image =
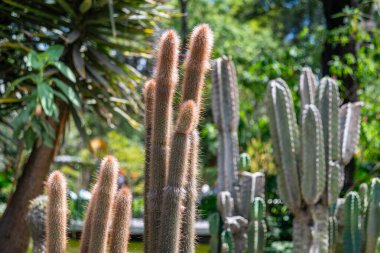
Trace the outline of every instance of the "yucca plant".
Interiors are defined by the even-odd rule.
[[[7,161],[10,172],[19,178],[16,189],[8,203],[7,209],[0,221],[0,243],[5,251],[11,253],[26,251],[28,234],[25,228],[25,217],[30,200],[41,194],[43,187],[43,180],[47,175],[54,156],[58,152],[65,128],[70,114],[86,142],[86,132],[82,122],[83,112],[95,113],[106,122],[111,122],[118,118],[126,120],[133,127],[139,127],[136,119],[142,118],[143,110],[140,93],[137,84],[144,80],[145,68],[137,70],[132,63],[149,55],[151,40],[157,21],[166,16],[162,10],[158,2],[141,0],[137,1],[125,0],[74,1],[70,0],[36,1],[31,0],[21,1],[6,0],[0,2],[0,86],[0,139],[9,154]],[[25,164],[19,165],[19,158],[25,150],[25,141],[31,153]],[[43,76],[37,80],[30,78],[32,76]],[[77,97],[78,105],[70,98]],[[63,46],[57,52],[58,45]],[[60,87],[69,92],[64,93]]]

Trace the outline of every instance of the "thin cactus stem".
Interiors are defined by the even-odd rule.
[[[191,132],[189,158],[187,173],[187,181],[185,187],[186,196],[184,206],[183,220],[182,224],[181,235],[182,233],[180,248],[180,252],[187,253],[195,253],[195,243],[196,239],[195,230],[196,210],[197,192],[197,181],[198,163],[199,141],[198,131]]]
[[[177,68],[179,40],[174,30],[166,32],[162,37],[159,44],[158,57],[158,61],[155,76],[156,88],[155,92],[153,118],[153,127],[151,143],[150,173],[148,199],[149,197],[148,224],[149,225],[148,232],[148,250],[159,249],[160,222],[162,203],[162,199],[163,189],[165,186],[168,167],[168,162],[170,146],[170,137],[172,121],[172,103],[174,90],[178,79],[178,72]]]
[[[377,178],[372,179],[370,189],[370,197],[368,209],[367,214],[367,226],[366,230],[365,251],[367,253],[376,253],[377,241],[380,235],[380,180]]]
[[[163,200],[163,205],[165,208],[161,215],[161,222],[160,243],[159,252],[163,253],[172,252],[178,252],[180,243],[180,228],[182,217],[182,215],[185,180],[187,165],[189,159],[190,139],[190,135],[193,129],[193,122],[195,118],[196,109],[194,101],[186,101],[181,107],[172,142],[172,151],[170,155],[170,163],[167,184],[164,189]]]
[[[250,220],[248,228],[248,253],[264,253],[265,241],[266,225],[264,220],[265,214],[265,203],[263,199],[257,196],[252,203],[250,213]]]
[[[96,202],[95,206],[93,210],[93,214],[91,230],[91,235],[89,252],[94,253],[105,253],[107,244],[108,234],[112,212],[113,201],[115,196],[117,186],[118,164],[117,160],[112,156],[107,156],[101,161],[99,176],[97,180],[96,197]]]
[[[214,213],[210,215],[208,219],[209,220],[210,238],[210,249],[211,253],[218,253],[220,252],[221,244],[221,240],[220,236],[221,232],[221,218],[219,214],[220,213]]]
[[[96,205],[96,187],[97,189],[96,183],[93,187],[92,191],[92,195],[89,204],[88,204],[86,213],[80,241],[80,253],[89,253],[90,242],[91,238],[91,233],[92,221],[94,209]]]
[[[154,80],[150,80],[145,84],[144,91],[145,113],[145,157],[144,180],[144,191],[147,193],[149,192],[150,161],[151,153],[151,143],[153,123],[154,98],[155,94],[155,88],[156,84]],[[148,216],[149,204],[148,195],[149,194],[144,194],[144,237],[143,239],[144,243],[144,252],[149,252],[149,245],[147,237],[149,234],[149,223],[148,219],[149,215]]]
[[[302,70],[300,78],[300,92],[301,98],[302,108],[309,104],[315,104],[315,95],[316,91],[317,83],[316,79],[313,73],[309,67],[306,67],[302,69]]]
[[[67,205],[66,187],[67,187],[65,178],[62,173],[58,171],[55,171],[50,174],[47,184],[48,200],[47,206],[46,229],[46,247],[47,253],[65,253],[67,245],[67,239],[66,235],[67,231],[67,216],[68,212]]]
[[[110,243],[110,253],[128,253],[128,243],[130,235],[130,221],[131,215],[132,197],[131,193],[126,186],[119,191],[117,195],[114,209],[114,213],[111,238]]]
[[[361,249],[360,234],[359,230],[360,222],[359,216],[360,214],[360,204],[359,195],[355,192],[350,192],[346,198],[344,209],[344,229],[343,233],[344,241],[344,253],[360,253]]]
[[[29,210],[27,216],[27,221],[30,229],[33,242],[33,253],[46,253],[45,238],[46,208],[47,202],[48,200],[46,195],[40,195],[32,200],[29,206]]]

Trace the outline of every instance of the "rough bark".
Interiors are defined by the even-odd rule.
[[[26,217],[30,201],[42,193],[44,185],[44,181],[48,175],[49,169],[54,157],[54,153],[57,151],[61,141],[68,115],[67,108],[61,108],[59,124],[53,123],[53,127],[56,131],[56,137],[53,149],[42,144],[38,145],[39,140],[36,142],[28,159],[23,168],[23,172],[18,181],[16,189],[8,204],[4,213],[0,220],[0,238],[1,252],[14,253],[19,253],[26,252],[28,247],[30,234],[27,228]]]
[[[322,0],[327,31],[330,32],[335,29],[345,25],[344,22],[344,17],[336,17],[337,14],[341,13],[346,6],[351,7],[355,7],[359,4],[357,0]],[[345,54],[351,53],[356,59],[357,51],[357,44],[352,36],[346,45],[338,44],[333,45],[332,43],[326,40],[324,44],[324,49],[322,55],[322,75],[330,75],[329,63],[333,58],[334,55],[343,58]],[[343,76],[337,76],[338,79],[342,81],[344,92],[343,99],[343,103],[352,102],[356,102],[359,100],[358,95],[359,84],[355,76],[356,75],[347,75]],[[345,177],[343,190],[348,189],[353,185],[353,181],[355,170],[355,164],[354,160],[352,160],[345,168]],[[350,66],[355,69],[356,65]]]

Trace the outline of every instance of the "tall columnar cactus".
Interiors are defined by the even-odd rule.
[[[366,223],[362,225],[366,225],[365,232],[366,239],[365,240],[365,253],[373,253],[377,252],[376,249],[377,242],[380,236],[380,180],[377,178],[372,179],[369,195],[369,201],[367,211]]]
[[[67,217],[68,213],[67,204],[66,187],[67,187],[65,178],[62,173],[58,171],[54,171],[49,177],[47,183],[47,192],[48,196],[46,222],[46,247],[47,253],[65,253],[67,244],[66,238],[67,228]]]
[[[46,215],[47,195],[40,195],[31,201],[29,206],[29,210],[27,216],[27,221],[30,229],[33,242],[33,253],[46,253],[45,238],[45,227]]]
[[[221,242],[220,233],[221,235],[221,219],[219,213],[214,213],[210,215],[208,219],[209,221],[210,241],[210,249],[211,253],[218,253],[220,252]]]
[[[128,244],[130,233],[130,224],[132,201],[132,195],[130,191],[127,187],[123,187],[117,194],[114,209],[111,238],[110,239],[110,253],[128,253]]]
[[[194,234],[196,190],[196,180],[198,160],[198,134],[196,130],[199,119],[199,114],[201,107],[201,98],[204,76],[208,69],[208,64],[213,41],[211,31],[207,25],[201,25],[193,30],[189,45],[189,51],[186,58],[184,67],[185,71],[179,117],[174,130],[172,126],[172,104],[174,92],[177,82],[178,37],[174,31],[168,31],[162,36],[159,44],[157,64],[154,79],[155,85],[153,101],[152,114],[146,116],[152,119],[150,146],[146,147],[150,155],[149,162],[145,173],[149,179],[149,184],[146,189],[145,193],[148,197],[147,210],[148,216],[145,225],[147,232],[145,252],[194,252],[195,234]],[[170,215],[168,215],[166,208],[170,208]],[[184,234],[180,237],[180,229]]]
[[[344,230],[343,234],[344,246],[344,253],[360,253],[361,249],[360,230],[360,201],[359,196],[356,192],[352,192],[347,195],[345,202],[344,211]]]
[[[343,168],[353,156],[357,143],[359,131],[360,102],[344,105],[339,110],[339,96],[337,84],[333,79],[327,77],[322,79],[319,85],[310,68],[304,68],[301,73],[300,84],[300,92],[302,105],[301,128],[297,126],[295,111],[290,90],[285,82],[281,78],[269,82],[267,90],[268,103],[267,108],[270,121],[270,130],[275,159],[278,166],[277,173],[277,183],[279,196],[295,216],[293,223],[293,242],[294,252],[318,252],[323,253],[329,251],[329,242],[335,238],[329,238],[329,208],[337,201],[343,180]]]
[[[250,220],[247,235],[248,233],[248,253],[264,253],[265,242],[266,224],[264,219],[265,215],[265,203],[263,199],[258,196],[252,203],[250,213]]]
[[[218,187],[220,191],[228,191],[232,193],[235,200],[237,197],[234,187],[238,180],[237,169],[239,156],[237,131],[239,120],[239,111],[238,92],[235,67],[232,61],[225,57],[215,59],[213,66],[212,79],[212,107],[213,117],[218,129],[218,148]]]

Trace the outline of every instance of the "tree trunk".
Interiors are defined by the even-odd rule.
[[[323,6],[326,23],[327,32],[330,32],[335,29],[344,26],[344,17],[336,17],[337,14],[341,13],[346,6],[351,7],[357,7],[358,3],[357,0],[323,0]],[[356,59],[357,53],[357,45],[353,37],[351,37],[348,43],[344,45],[340,44],[333,44],[326,40],[324,44],[324,49],[322,55],[322,75],[331,75],[329,67],[329,63],[333,58],[333,56],[337,56],[343,60],[346,54],[352,54]],[[342,81],[344,93],[343,99],[343,103],[358,101],[358,95],[359,83],[354,75],[346,75],[342,76],[335,76]],[[353,185],[353,181],[355,170],[355,163],[353,159],[345,168],[345,177],[343,189],[348,189]],[[353,72],[355,73],[356,66],[352,64]]]
[[[52,123],[56,133],[54,148],[48,147],[42,144],[38,145],[38,141],[36,142],[28,159],[23,168],[23,172],[18,181],[16,189],[8,204],[6,209],[0,221],[0,244],[1,252],[14,253],[19,253],[26,252],[29,242],[30,235],[26,220],[26,215],[30,201],[43,192],[44,182],[49,172],[49,169],[55,155],[59,148],[64,131],[66,122],[68,117],[68,112],[67,108],[61,108],[59,123]]]

